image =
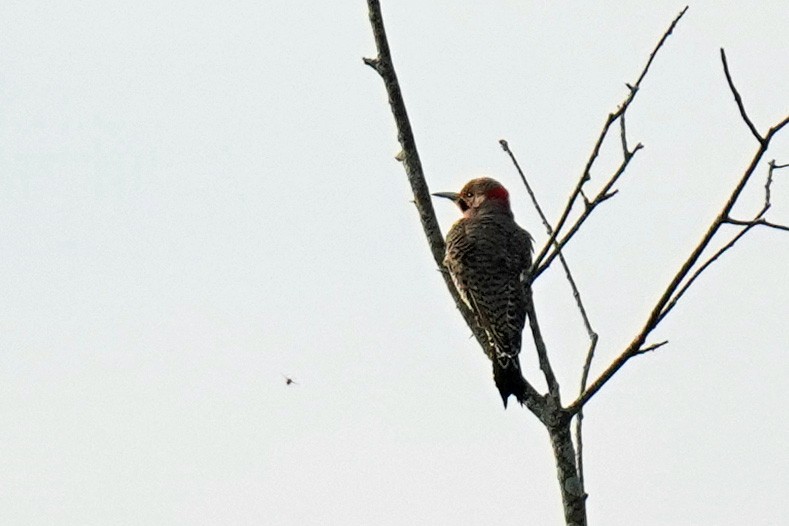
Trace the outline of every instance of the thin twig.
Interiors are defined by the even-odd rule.
[[[611,177],[591,201],[587,201],[584,210],[576,220],[562,239],[557,242],[555,236],[555,231],[552,237],[554,241],[554,249],[538,267],[532,266],[531,280],[535,279],[548,268],[564,247],[577,232],[598,205],[614,196],[619,191],[611,189],[625,172],[629,164],[637,152],[643,148],[642,144],[638,143],[632,151],[626,152],[618,168]]]
[[[625,155],[627,155],[629,151],[627,143],[626,128],[626,115],[627,114],[623,113],[620,118],[620,137],[621,141],[622,149]]]
[[[767,227],[785,231],[789,231],[789,226],[774,223],[767,220],[763,218],[749,221],[738,220],[730,218],[726,220],[726,223],[734,225],[751,227],[754,226],[765,226]]]
[[[759,133],[751,120],[747,114],[741,97],[733,82],[729,69],[724,49],[720,48],[720,53],[725,76],[730,89],[733,95],[741,116],[744,121],[755,138],[761,143],[765,140]]]
[[[651,53],[647,62],[634,85],[627,85],[629,91],[627,96],[619,106],[616,111],[608,115],[581,176],[571,194],[550,237],[533,262],[532,268],[537,269],[544,266],[543,262],[549,250],[554,246],[554,242],[562,229],[578,197],[582,192],[582,188],[591,178],[591,169],[598,156],[602,145],[612,124],[626,112],[639,90],[640,86],[657,54],[673,31],[679,21],[689,9],[687,5],[675,18],[662,36],[660,40]],[[535,276],[539,273],[531,272]]]
[[[547,381],[550,393],[559,399],[559,385],[552,370],[545,345],[538,326],[531,327],[537,349],[539,362]],[[538,201],[535,193],[528,181],[514,154],[509,147],[508,142],[503,139],[498,142],[504,151],[508,154],[520,177],[535,208],[539,215],[548,235],[552,233],[551,226]],[[568,264],[563,254],[559,253],[559,257],[579,308],[586,327],[591,330],[587,315],[582,301]],[[529,298],[529,314],[531,326],[531,317],[534,313],[536,326],[536,318],[532,298],[530,293]]]
[[[649,345],[649,346],[641,348],[636,351],[634,351],[634,355],[644,354],[655,350],[669,343],[667,340],[661,342]]]
[[[578,467],[579,479],[581,490],[585,493],[584,465],[583,458],[583,408],[579,408],[576,417],[575,439],[576,441],[576,460]],[[599,338],[597,332],[590,331],[590,345],[586,357],[583,368],[579,392],[579,398],[585,391],[591,366]]]
[[[539,215],[548,235],[551,235],[553,231],[551,226],[537,199],[535,194],[514,154],[509,147],[508,142],[502,138],[499,142],[503,150],[507,153],[514,165],[530,197],[535,208]],[[580,312],[586,330],[590,338],[597,338],[597,334],[593,330],[585,308],[582,301],[579,290],[573,277],[568,264],[562,253],[558,248],[558,242],[554,241],[557,248],[558,256],[565,271],[566,277],[571,287],[572,293]]]
[[[775,170],[783,169],[789,167],[789,163],[780,165],[776,164],[775,158],[768,163],[768,171],[764,187],[765,191],[764,212],[771,207],[771,188],[773,181],[773,175]]]
[[[584,326],[590,339],[590,344],[583,370],[579,395],[585,390],[588,376],[598,339],[598,335],[593,329],[584,305],[578,288],[568,264],[562,252],[557,247],[557,253],[572,291],[577,306],[581,314]],[[530,197],[535,208],[539,215],[548,235],[552,234],[552,228],[537,199],[535,194],[514,154],[509,147],[508,142],[502,138],[499,142],[503,150],[507,153],[514,165]],[[581,491],[584,492],[583,456],[582,426],[581,422],[583,418],[582,411],[577,414],[575,434],[576,440],[576,460]],[[623,138],[624,147],[626,150],[626,143]],[[539,353],[540,346],[536,345]]]
[[[737,220],[727,216],[723,219],[722,223],[745,227],[736,235],[705,261],[690,277],[672,298],[663,310],[659,319],[662,320],[673,308],[681,297],[696,279],[715,261],[725,252],[734,246],[751,228],[761,225],[785,231],[789,231],[789,227],[769,222],[764,217],[765,213],[771,208],[771,187],[773,180],[773,174],[774,170],[789,166],[789,165],[776,165],[775,160],[771,160],[768,164],[769,167],[764,188],[764,202],[762,207],[755,215],[753,219],[747,221]]]
[[[543,223],[549,235],[551,232],[551,228],[546,216],[543,211],[530,184],[529,183],[514,154],[509,147],[508,141],[501,139],[499,143],[505,153],[506,152],[513,163],[529,195],[531,200]]]
[[[694,272],[684,284],[676,293],[660,314],[658,321],[661,321],[674,307],[680,299],[699,276],[724,253],[734,246],[755,224],[749,224],[718,250],[703,263]]]
[[[638,79],[634,87],[635,91],[639,88],[641,83],[645,77],[651,64],[656,56],[658,51],[672,33],[678,22],[689,8],[690,7],[686,5],[670,25],[667,31],[665,32],[653,51],[650,55],[649,59],[644,69]]]
[[[773,173],[776,168],[775,158],[768,163],[768,171],[765,183],[765,199],[763,208],[765,211],[770,208],[771,204],[771,187],[773,180]]]
[[[672,300],[680,285],[690,273],[707,247],[722,225],[727,222],[731,211],[769,146],[771,140],[789,121],[789,116],[781,122],[769,129],[761,142],[749,165],[744,172],[729,198],[698,244],[693,250],[664,291],[652,310],[647,320],[639,333],[627,347],[583,394],[566,409],[571,414],[575,414],[598,392],[629,359],[641,353],[641,349],[646,339],[677,303]],[[704,263],[701,268],[692,275],[692,280],[712,263]],[[684,287],[682,293],[688,288]]]
[[[533,298],[533,292],[530,286],[526,288],[526,311],[530,328],[537,353],[540,367],[544,374],[550,395],[554,398],[557,406],[561,407],[560,391],[560,387],[550,364],[546,347],[537,318]]]

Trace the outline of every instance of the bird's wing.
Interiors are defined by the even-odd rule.
[[[463,273],[460,271],[463,264],[462,259],[473,252],[474,247],[466,234],[464,221],[460,220],[453,225],[447,235],[446,242],[447,248],[444,263],[462,300],[468,308],[476,312],[475,307],[466,293],[468,287],[463,277]]]

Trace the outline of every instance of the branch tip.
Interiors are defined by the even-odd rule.
[[[563,246],[581,226],[588,217],[594,207],[595,199],[589,204],[588,199],[585,200],[585,209],[580,218],[576,220],[568,234],[564,235],[556,250],[552,250],[577,200],[582,194],[582,188],[590,179],[591,170],[598,156],[603,143],[607,136],[611,126],[617,118],[623,117],[634,99],[657,54],[663,46],[680,20],[688,10],[688,5],[675,17],[652,51],[635,84],[626,84],[629,91],[628,95],[613,113],[609,113],[581,176],[573,189],[550,237],[534,259],[531,271],[534,280],[547,269],[557,254],[557,250]],[[644,147],[639,144],[630,154],[625,153],[623,162],[598,195],[604,195],[622,174],[636,151]],[[622,142],[626,145],[626,140]]]
[[[600,203],[611,198],[615,196],[619,191],[617,188],[616,190],[610,191],[602,195],[600,199],[597,200],[597,203]]]
[[[667,340],[661,342],[649,345],[649,346],[641,348],[633,352],[633,356],[647,353],[655,350],[669,343]]]
[[[725,76],[729,87],[733,95],[741,117],[753,135],[761,145],[765,143],[765,138],[761,136],[746,112],[742,98],[735,86],[730,72],[724,48],[720,48],[720,54]]]

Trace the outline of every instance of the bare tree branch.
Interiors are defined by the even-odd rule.
[[[552,228],[537,199],[535,194],[514,154],[509,147],[508,142],[502,138],[499,142],[503,149],[508,155],[512,161],[530,197],[535,208],[539,215],[549,237],[553,232]],[[558,248],[558,242],[554,241],[557,248],[557,253],[565,272],[566,277],[570,285],[575,300],[578,307],[586,330],[591,340],[592,336],[597,337],[591,326],[587,313],[582,301],[579,290],[573,277],[568,264],[564,256]]]
[[[534,192],[518,162],[514,154],[509,147],[508,142],[502,138],[499,142],[503,150],[508,154],[521,178],[535,208],[539,215],[549,237],[553,232],[552,228],[538,201]],[[564,269],[566,277],[570,285],[575,300],[580,312],[585,327],[590,337],[597,337],[591,326],[587,313],[582,301],[579,290],[572,275],[568,264],[564,256],[558,246],[558,242],[554,241],[557,248],[557,254]]]
[[[752,220],[738,220],[731,217],[727,218],[726,222],[733,225],[746,226],[758,226],[760,225],[785,231],[789,230],[788,226],[783,225],[771,222],[763,217],[771,206],[771,188],[773,181],[774,171],[779,169],[788,168],[789,164],[778,165],[774,159],[767,163],[769,167],[764,187],[764,191],[765,197],[762,209],[756,214]]]
[[[578,288],[568,264],[561,250],[556,250],[561,263],[583,321],[584,326],[590,339],[590,345],[586,358],[583,371],[579,396],[585,390],[588,376],[598,339],[598,335],[593,329],[585,308]],[[516,169],[527,191],[548,235],[552,235],[552,228],[536,197],[534,192],[507,141],[503,139],[499,141],[503,150],[507,153]],[[575,433],[576,441],[576,462],[578,469],[578,476],[582,494],[585,495],[584,486],[582,424],[583,415],[580,410],[577,416]],[[623,130],[622,138],[623,148],[627,148]],[[539,353],[540,346],[536,345]]]
[[[509,147],[508,141],[501,139],[499,143],[505,153],[507,153],[518,173],[528,193],[535,208],[539,215],[548,234],[550,235],[552,231],[550,224],[539,203],[534,192],[518,162],[514,154]]]
[[[733,225],[748,226],[765,226],[776,229],[785,231],[789,231],[789,226],[773,223],[765,219],[761,219],[749,221],[745,221],[733,219],[729,218],[726,222]]]
[[[655,350],[669,343],[667,340],[661,342],[650,345],[646,347],[643,347],[634,352],[634,355],[644,354]]]
[[[674,307],[693,281],[723,253],[730,248],[752,227],[762,223],[763,215],[770,206],[770,188],[773,172],[778,166],[772,160],[765,188],[765,204],[755,220],[746,225],[742,231],[704,263],[692,275],[690,273],[707,247],[722,225],[731,222],[730,213],[776,134],[789,123],[789,116],[770,128],[763,138],[756,130],[745,112],[728,70],[724,51],[722,48],[721,55],[728,84],[735,94],[735,98],[743,120],[759,140],[759,147],[721,211],[713,221],[699,243],[692,251],[675,276],[666,288],[651,312],[641,331],[628,346],[600,376],[567,410],[571,414],[577,413],[624,364],[632,357],[642,353],[642,346],[649,335]],[[689,281],[678,291],[679,285],[690,275]]]
[[[620,135],[622,150],[626,155],[629,150],[627,142],[626,129],[626,115],[624,112],[619,119],[620,125]]]
[[[660,315],[658,321],[662,320],[674,307],[679,300],[699,276],[723,254],[736,244],[754,225],[750,225],[743,229],[705,261],[704,263],[699,266],[684,284],[677,292],[663,310]]]
[[[395,118],[398,130],[398,139],[403,149],[397,157],[403,164],[415,198],[414,201],[434,258],[439,267],[443,267],[444,248],[444,240],[433,208],[429,190],[425,180],[420,159],[395,70],[392,61],[381,14],[379,2],[372,0],[368,2],[370,9],[370,19],[379,56],[372,58],[364,58],[364,63],[373,68],[383,78],[389,98],[389,103]],[[451,286],[451,279],[447,276],[445,280]],[[457,294],[451,290],[453,297]]]
[[[412,190],[416,207],[434,259],[439,269],[444,269],[443,261],[445,252],[445,244],[435,214],[403,98],[392,60],[384,26],[379,0],[367,0],[370,21],[376,44],[377,56],[373,58],[363,58],[364,63],[374,69],[383,80],[398,131],[398,137],[402,150],[396,158],[402,162]],[[444,281],[458,309],[480,345],[488,357],[492,359],[489,339],[472,312],[461,299],[447,271],[441,271]],[[539,393],[526,379],[522,377],[522,391],[516,395],[517,399],[543,421],[547,418],[545,400]]]
[[[576,460],[581,488],[585,495],[584,463],[583,460],[583,418],[584,420],[583,408],[579,408],[576,414],[576,426],[575,430],[576,450]],[[598,334],[592,330],[588,323],[586,323],[587,332],[590,339],[590,343],[583,366],[579,392],[579,397],[583,395],[587,385],[589,375],[599,338]]]
[[[557,406],[561,406],[560,391],[559,384],[552,369],[548,357],[547,348],[544,341],[536,315],[536,311],[533,299],[533,292],[531,287],[526,287],[526,311],[528,318],[530,328],[537,353],[540,367],[544,374],[550,395],[553,397]]]
[[[687,5],[675,18],[662,36],[660,40],[651,53],[646,64],[634,85],[627,84],[629,92],[627,96],[614,113],[609,114],[605,122],[582,174],[571,194],[555,227],[552,234],[533,262],[531,273],[534,279],[549,266],[557,251],[548,260],[548,253],[553,247],[573,208],[579,195],[583,194],[583,187],[591,178],[591,170],[611,126],[615,121],[623,116],[633,101],[649,69],[657,54],[673,31],[679,21],[688,9]],[[575,231],[588,216],[587,212],[575,226]],[[624,148],[626,158],[632,156],[639,147],[628,154],[628,150]],[[566,236],[563,243],[559,243],[558,251],[572,236]],[[624,170],[623,167],[615,177],[618,178]],[[607,189],[602,195],[608,194]],[[623,140],[624,147],[627,141]],[[588,205],[585,210],[590,210]],[[625,167],[630,159],[628,158]]]
[[[585,200],[585,206],[583,211],[570,228],[567,234],[558,241],[556,240],[555,231],[551,237],[554,243],[554,249],[539,266],[532,265],[532,280],[534,280],[543,272],[548,268],[554,259],[578,231],[597,206],[616,195],[619,191],[611,189],[614,185],[624,173],[633,157],[644,146],[640,143],[635,146],[633,150],[625,153],[622,161],[617,169],[611,177],[592,200]]]
[[[688,275],[692,281],[721,254],[735,243],[744,233],[755,225],[748,226],[694,273],[690,274],[700,257],[722,225],[728,222],[731,211],[769,146],[772,139],[789,121],[789,116],[768,130],[749,164],[729,198],[698,244],[693,250],[662,294],[654,307],[640,332],[627,347],[584,393],[566,409],[571,414],[577,413],[624,364],[632,357],[642,353],[642,347],[646,339],[676,304],[681,294],[685,292],[689,284],[677,292],[680,285]]]
[[[757,140],[761,143],[765,140],[759,133],[749,117],[748,116],[741,97],[733,82],[729,69],[724,49],[722,47],[720,50],[721,59],[723,66],[725,76],[730,89],[733,95],[741,116],[751,132]]]
[[[741,230],[728,242],[719,249],[694,271],[684,284],[676,293],[663,310],[658,321],[662,320],[674,307],[679,300],[698,277],[714,262],[724,253],[734,246],[746,233],[756,226],[762,225],[781,230],[789,231],[789,227],[769,222],[763,217],[771,206],[771,186],[773,179],[773,173],[775,169],[786,167],[787,165],[780,166],[775,164],[775,160],[769,161],[769,167],[764,188],[765,198],[763,206],[756,214],[752,220],[746,221],[737,220],[727,216],[723,218],[722,224],[729,224],[746,227]]]
[[[529,287],[527,302],[527,313],[529,317],[530,326],[535,344],[541,369],[544,373],[549,389],[549,393],[560,401],[560,388],[550,363],[546,347],[537,322],[532,292]],[[507,153],[514,165],[549,235],[551,234],[550,224],[540,206],[535,194],[514,154],[510,149],[507,140],[501,139],[499,142],[503,150]],[[563,266],[577,300],[580,301],[580,297],[566,261],[562,254],[559,254]],[[580,308],[585,317],[583,305],[579,303]]]

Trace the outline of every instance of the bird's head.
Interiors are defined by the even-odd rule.
[[[473,179],[466,183],[459,193],[449,192],[439,192],[432,195],[452,200],[460,209],[465,217],[471,217],[480,213],[495,212],[511,214],[508,191],[496,180],[486,177]]]

